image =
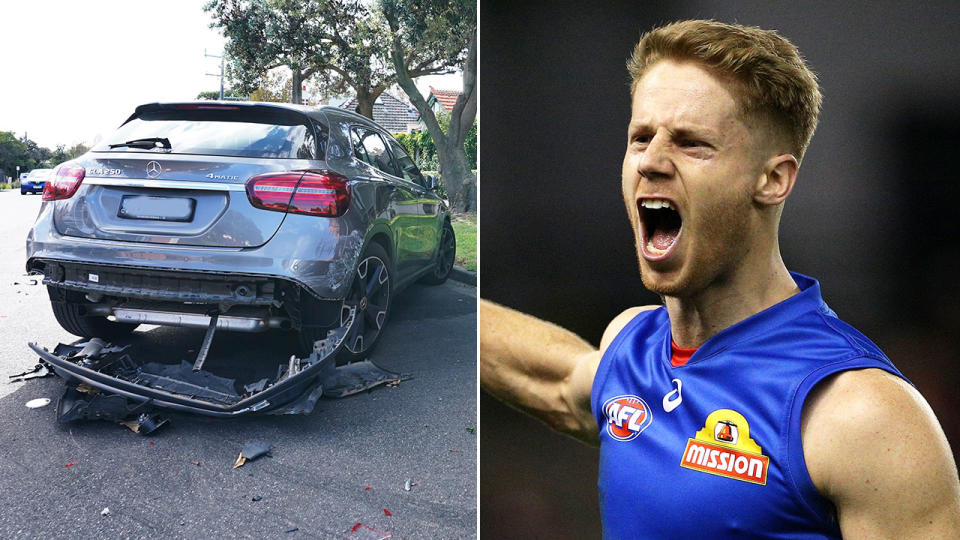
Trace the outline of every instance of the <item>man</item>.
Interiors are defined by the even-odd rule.
[[[778,231],[781,210],[794,185],[800,163],[816,124],[821,96],[815,78],[792,45],[774,32],[708,21],[685,21],[651,31],[641,39],[630,62],[632,106],[621,188],[633,228],[644,286],[663,296],[665,305],[630,308],[610,322],[598,351],[569,331],[486,301],[480,305],[481,383],[489,393],[584,441],[601,446],[600,491],[604,534],[613,538],[953,538],[960,537],[960,484],[946,439],[927,403],[870,341],[837,319],[822,300],[816,280],[788,272],[779,254]]]

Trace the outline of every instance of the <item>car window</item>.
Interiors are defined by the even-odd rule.
[[[316,139],[312,130],[310,130],[305,134],[298,150],[297,151],[297,157],[301,159],[316,159],[316,153],[317,149],[316,144]]]
[[[251,107],[223,107],[230,110],[207,110],[201,105],[188,104],[166,106],[140,111],[117,130],[94,148],[93,152],[144,152],[142,147],[109,146],[144,138],[167,138],[171,147],[167,153],[176,154],[200,154],[264,158],[316,159],[319,146],[325,146],[325,140],[318,144],[317,132],[305,116],[291,111],[277,110],[262,110]]]
[[[426,188],[426,183],[424,178],[412,159],[398,142],[390,138],[388,142],[404,179],[417,184]]]
[[[377,132],[363,128],[359,128],[361,144],[365,151],[368,158],[367,162],[373,165],[382,171],[393,176],[401,177],[401,175],[385,145],[383,140]]]
[[[362,139],[358,129],[353,129],[351,132],[351,142],[353,149],[354,157],[357,159],[375,167],[376,165],[368,155],[362,144]]]

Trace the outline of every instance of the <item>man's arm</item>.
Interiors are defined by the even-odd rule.
[[[488,392],[504,402],[538,418],[553,428],[593,445],[597,445],[597,426],[591,412],[590,398],[593,381],[602,353],[622,327],[639,312],[656,306],[629,309],[617,317],[608,325],[598,350],[575,334],[553,324],[482,299],[479,303],[480,374],[481,386]]]
[[[960,482],[949,445],[933,412],[919,393],[904,380],[878,369],[866,369],[840,373],[819,384],[804,405],[802,435],[804,455],[811,478],[820,492],[835,503],[844,539],[919,539],[960,538]]]

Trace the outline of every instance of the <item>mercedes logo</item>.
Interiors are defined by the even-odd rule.
[[[162,170],[162,166],[156,161],[149,161],[146,166],[146,171],[149,178],[155,178],[161,174]]]

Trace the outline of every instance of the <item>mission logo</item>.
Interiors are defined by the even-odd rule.
[[[652,420],[651,410],[644,400],[635,395],[621,395],[607,400],[603,405],[603,411],[607,421],[607,433],[616,441],[629,441],[636,438],[639,434],[651,424]]]
[[[729,409],[720,409],[709,414],[702,430],[697,431],[694,438],[689,439],[681,461],[681,467],[742,481],[766,485],[769,458],[763,455],[761,447],[750,437],[749,424],[741,414]]]

